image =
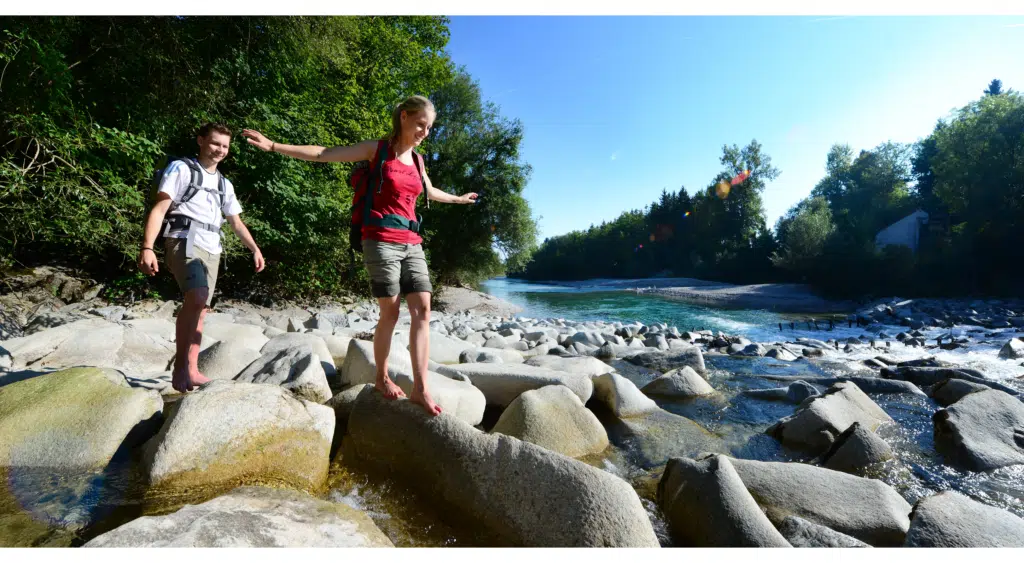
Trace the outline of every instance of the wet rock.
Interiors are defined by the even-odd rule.
[[[953,491],[944,491],[918,501],[911,514],[911,524],[904,545],[908,547],[1013,547],[1017,548],[1024,547],[1024,520],[1004,510],[984,505]]]
[[[936,448],[952,462],[975,471],[985,471],[1014,464],[1024,464],[1024,404],[1020,400],[998,390],[988,390],[968,394],[948,408],[937,411],[933,416],[933,420]]]
[[[673,538],[680,546],[707,547],[789,547],[789,543],[773,526],[749,493],[727,457],[719,455],[696,461],[686,458],[674,458],[669,461],[658,486],[658,504],[664,514]]]

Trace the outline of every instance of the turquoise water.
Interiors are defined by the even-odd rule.
[[[794,332],[788,328],[788,322],[804,320],[801,316],[788,316],[765,310],[740,309],[736,310],[704,307],[654,295],[613,289],[599,283],[581,287],[532,283],[506,278],[494,278],[483,283],[481,290],[523,308],[521,316],[541,319],[552,318],[563,318],[576,321],[604,321],[639,322],[647,324],[662,322],[682,330],[705,329],[720,330],[730,334],[739,334],[756,341],[777,339],[779,335],[779,322],[784,323],[786,335],[792,337]],[[823,331],[809,331],[806,335],[802,332],[796,336],[822,337]],[[863,334],[862,330],[854,330],[851,334]],[[798,330],[807,330],[805,322]]]

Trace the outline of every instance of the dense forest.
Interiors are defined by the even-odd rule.
[[[254,274],[249,255],[235,236],[225,236],[226,268],[218,285],[227,293],[245,296],[315,297],[350,290],[368,292],[362,260],[349,254],[347,240],[351,189],[347,182],[351,165],[307,163],[249,148],[239,133],[245,127],[256,129],[281,142],[330,146],[383,137],[389,130],[391,109],[409,94],[427,94],[439,111],[432,134],[420,149],[434,185],[452,193],[479,192],[484,195],[474,207],[434,205],[424,210],[426,249],[436,283],[471,283],[524,264],[535,245],[536,226],[522,193],[531,171],[519,153],[524,128],[484,100],[475,81],[447,56],[448,20],[442,17],[3,17],[0,26],[0,270],[55,263],[72,266],[108,284],[108,297],[172,290],[170,275],[147,280],[135,266],[154,177],[170,157],[196,154],[195,132],[204,121],[223,121],[235,131],[231,153],[220,168],[236,187],[247,223],[270,265],[261,275]]]
[[[825,176],[770,230],[765,222],[762,200],[766,184],[780,174],[761,145],[754,140],[747,147],[723,146],[720,174],[691,196],[684,187],[677,193],[663,192],[660,199],[641,210],[632,210],[607,223],[545,240],[527,266],[512,275],[531,280],[560,280],[605,277],[625,278],[673,275],[742,283],[807,282],[832,296],[901,295],[1020,295],[1024,282],[1024,97],[993,80],[980,98],[939,121],[929,136],[912,145],[888,142],[857,154],[847,145],[835,144],[825,158]],[[905,246],[876,247],[876,233],[918,209],[928,213],[928,222],[921,227],[917,253]],[[720,198],[714,187],[747,169],[751,176]]]

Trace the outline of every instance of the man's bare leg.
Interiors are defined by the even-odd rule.
[[[414,387],[410,400],[422,406],[429,414],[436,416],[440,414],[442,409],[432,399],[427,388],[429,345],[430,300],[431,294],[427,292],[416,292],[405,295],[411,318],[410,349],[413,365]]]
[[[400,297],[396,295],[392,297],[381,297],[377,299],[380,309],[380,318],[377,324],[374,335],[374,358],[376,366],[376,375],[375,388],[381,392],[385,398],[392,400],[405,397],[404,391],[388,377],[388,359],[394,330],[398,320],[400,309],[399,301]]]
[[[184,302],[176,320],[176,347],[175,368],[172,374],[172,385],[174,389],[182,393],[193,390],[197,386],[204,384],[210,380],[199,372],[197,362],[202,336],[202,327],[206,309],[206,302],[209,290],[205,288],[196,288],[185,293]]]

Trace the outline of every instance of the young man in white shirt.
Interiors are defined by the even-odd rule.
[[[165,264],[174,276],[184,296],[184,302],[176,321],[176,353],[172,381],[174,389],[183,393],[210,381],[198,371],[197,363],[205,313],[212,300],[222,250],[220,228],[226,218],[233,231],[252,252],[256,272],[262,271],[265,265],[262,253],[239,216],[242,210],[230,181],[223,178],[216,168],[229,152],[231,132],[224,124],[207,123],[198,132],[199,157],[190,161],[177,160],[170,163],[161,179],[155,203],[147,219],[138,265],[145,274],[152,276],[159,271],[154,247],[158,234],[164,236]]]

